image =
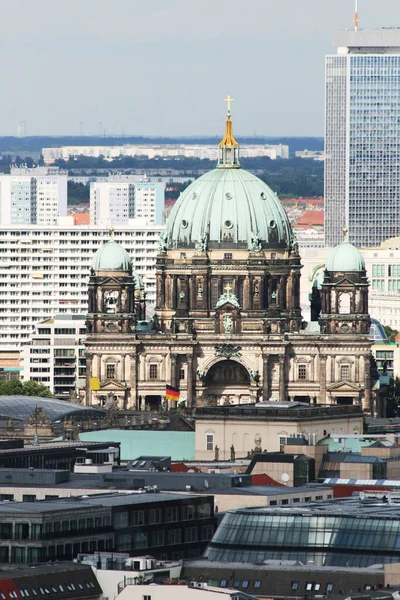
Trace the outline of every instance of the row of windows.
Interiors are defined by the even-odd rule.
[[[208,503],[203,503],[196,505],[191,504],[180,506],[175,506],[146,510],[138,510],[130,512],[126,511],[117,512],[114,516],[114,527],[118,528],[134,526],[152,525],[180,521],[186,521],[198,519],[209,518],[212,514],[211,505]]]

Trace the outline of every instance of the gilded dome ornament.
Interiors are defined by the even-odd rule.
[[[233,99],[228,95],[228,110],[224,137],[219,145],[219,159],[217,167],[197,179],[180,195],[173,208],[166,223],[165,244],[159,251],[194,248],[197,252],[210,252],[214,249],[220,249],[222,243],[225,250],[254,248],[252,252],[261,252],[263,248],[284,249],[292,250],[293,232],[288,218],[277,196],[268,185],[256,176],[240,167],[239,156],[239,145],[233,134],[230,108]]]

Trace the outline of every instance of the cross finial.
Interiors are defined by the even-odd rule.
[[[224,100],[226,102],[227,102],[228,108],[228,112],[227,113],[229,118],[231,114],[230,110],[231,106],[231,104],[234,100],[229,94]]]
[[[232,288],[229,283],[225,286],[225,289],[224,287],[227,297],[229,298],[231,290],[232,290]]]

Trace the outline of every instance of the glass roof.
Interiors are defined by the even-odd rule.
[[[79,418],[83,420],[94,417],[98,418],[100,414],[104,414],[104,410],[89,407],[85,407],[65,401],[42,397],[24,396],[0,396],[0,417],[16,419],[27,421],[37,407],[42,408],[47,417],[53,422],[68,417],[72,417]]]
[[[382,325],[377,319],[371,318],[370,337],[371,341],[375,343],[382,344],[389,344],[388,338]]]

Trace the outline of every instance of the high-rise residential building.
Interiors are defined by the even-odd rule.
[[[99,182],[95,181],[90,183],[90,222],[95,225],[102,224],[105,226],[110,225],[117,226],[126,223],[134,217],[135,201],[135,188],[133,183],[114,181]]]
[[[46,225],[57,225],[58,217],[67,215],[67,182],[68,176],[67,172],[56,167],[44,167],[28,168],[11,168],[11,173],[6,175],[0,175],[0,222],[2,226],[35,224]]]
[[[342,227],[349,227],[349,240],[357,246],[374,246],[391,237],[400,236],[400,29],[381,29],[336,32],[333,39],[338,54],[326,56],[325,143],[325,244],[332,247],[343,239]]]
[[[159,182],[132,182],[129,177],[110,176],[107,181],[92,181],[90,187],[90,219],[92,224],[106,226],[127,224],[132,218],[144,219],[147,223],[161,225],[163,220],[165,189],[165,183]]]
[[[57,226],[42,225],[8,226],[0,228],[0,349],[17,348],[28,342],[37,323],[53,317],[58,314],[84,315],[88,312],[87,295],[87,287],[92,259],[96,250],[104,241],[109,239],[108,229],[101,226],[73,226],[73,217],[64,217]],[[159,226],[138,225],[133,223],[116,229],[114,236],[128,251],[132,259],[135,271],[144,281],[149,306],[154,305],[156,297],[155,260],[158,250],[158,237],[163,228]]]
[[[85,388],[86,366],[84,342],[86,333],[85,316],[80,314],[76,315],[61,314],[38,324],[29,345],[24,346],[23,355],[23,368],[22,379],[27,381],[32,380],[44,384],[49,388],[56,398],[63,399],[69,399],[72,393]]]

